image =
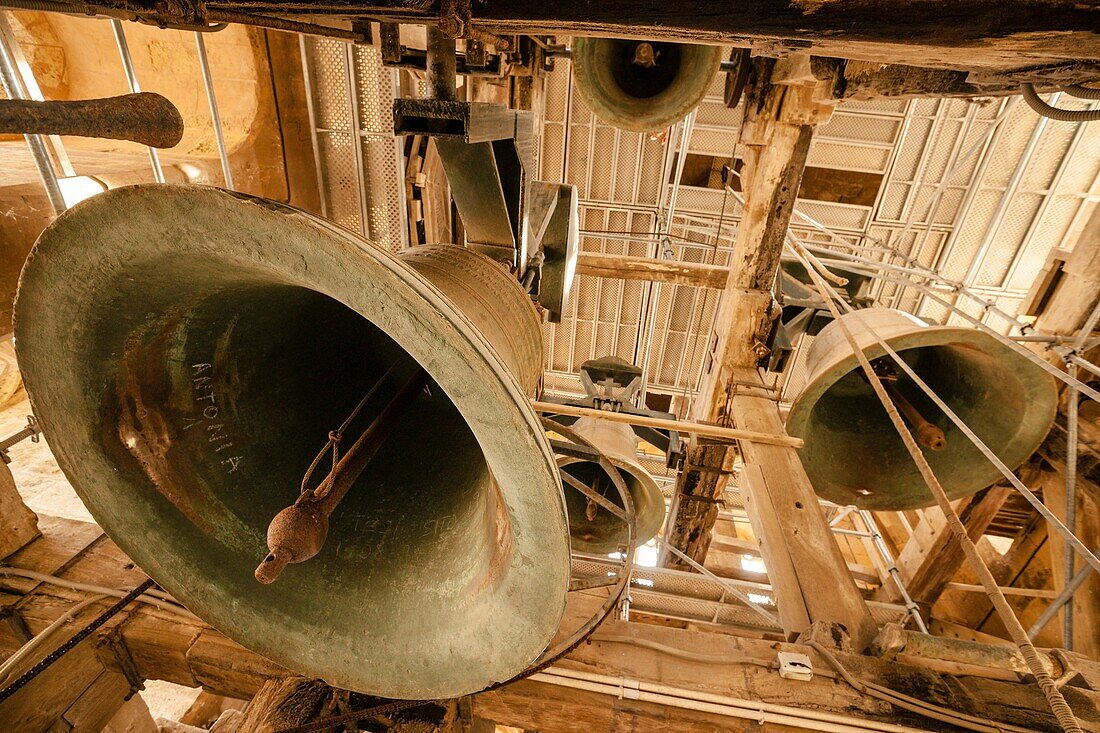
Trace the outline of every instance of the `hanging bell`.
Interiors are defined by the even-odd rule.
[[[678,122],[702,101],[721,67],[722,47],[660,41],[575,37],[572,46],[572,57],[577,90],[598,118],[615,127],[634,132],[656,132]]]
[[[569,581],[570,559],[564,500],[553,454],[528,400],[542,364],[541,326],[529,298],[506,268],[458,245],[418,247],[394,257],[326,221],[276,203],[210,188],[145,185],[109,191],[70,209],[44,231],[24,268],[15,311],[18,355],[33,406],[61,467],[99,524],[137,564],[192,611],[238,642],[303,675],[322,678],[334,686],[391,698],[434,699],[465,695],[520,673],[545,649],[559,627]],[[364,465],[341,475],[347,492],[322,518],[316,509],[326,481],[353,455]],[[266,556],[280,554],[285,567],[259,581]],[[376,440],[368,454],[358,452],[359,436]]]
[[[659,533],[664,521],[666,508],[663,495],[651,475],[638,460],[636,454],[638,440],[630,426],[590,417],[582,417],[571,426],[574,432],[591,443],[618,469],[625,483],[633,504],[635,513],[635,546],[643,545]],[[573,550],[596,554],[607,554],[615,551],[628,540],[627,527],[622,520],[579,491],[567,487],[566,494],[571,542]],[[597,462],[562,456],[557,460],[561,470],[596,491],[621,508],[623,502],[609,475]]]
[[[970,328],[931,326],[911,315],[892,309],[870,308],[841,316],[869,359],[949,497],[956,500],[998,482],[1002,475],[883,349],[874,335],[883,339],[974,432],[1010,468],[1017,468],[1035,452],[1053,424],[1058,399],[1054,382],[1045,371],[986,332]],[[806,358],[808,377],[806,386],[794,402],[787,420],[787,432],[806,441],[799,454],[817,494],[835,503],[873,510],[904,510],[933,505],[934,500],[853,353],[839,322],[827,324],[810,346]]]

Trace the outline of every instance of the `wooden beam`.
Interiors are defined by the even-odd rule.
[[[787,231],[805,165],[814,124],[826,119],[831,108],[817,101],[825,94],[804,57],[779,61],[755,60],[745,98],[746,113],[741,133],[743,156],[742,181],[747,197],[732,256],[725,292],[715,323],[693,418],[698,422],[735,423],[738,428],[774,434],[785,433],[775,394],[767,389],[755,365],[768,352],[765,343],[778,309],[772,294]],[[819,508],[818,502],[795,450],[745,441],[740,446],[746,464],[756,465],[763,474],[745,503],[773,585],[785,633],[796,634],[818,620],[844,624],[860,647],[872,639],[876,628]],[[668,541],[699,562],[705,558],[718,511],[711,499],[720,498],[733,457],[727,447],[690,442],[685,467],[678,478],[669,524]],[[679,566],[674,559],[666,557],[668,565]]]
[[[0,559],[9,556],[39,536],[37,515],[26,506],[19,494],[11,471],[5,463],[0,462]]]
[[[930,608],[966,561],[961,547],[949,528],[944,525],[933,543],[923,562],[906,582],[908,591],[915,602]],[[1013,492],[1012,487],[994,486],[983,490],[974,496],[958,514],[971,540],[977,543],[1006,500]]]
[[[531,3],[526,0],[489,0],[474,7],[474,24],[505,32],[540,33],[686,40],[698,43],[721,43],[807,52],[820,56],[959,69],[1016,68],[1064,62],[1075,63],[1100,60],[1100,11],[1093,5],[1084,5],[1067,0],[1007,0],[999,4],[989,0],[960,0],[956,2],[884,1],[861,3],[844,0],[822,0],[811,4],[800,0],[730,0],[717,5],[709,0],[687,0],[677,3],[655,3],[638,0],[611,0],[595,3],[579,0],[551,3]]]
[[[694,733],[716,730],[763,730],[745,719],[716,712],[721,706],[693,710],[680,702],[704,694],[738,702],[741,710],[777,705],[792,715],[803,715],[807,709],[842,716],[841,720],[899,721],[895,709],[842,683],[817,651],[801,643],[784,643],[724,634],[612,620],[604,622],[592,638],[547,672],[557,679],[536,678],[473,697],[472,715],[532,730],[595,733],[625,730]],[[288,677],[288,671],[237,645],[198,620],[139,603],[115,632],[125,645],[140,676],[206,688],[211,693],[249,699],[271,679]],[[1035,685],[1001,681],[1005,670],[996,667],[997,653],[983,655],[995,666],[972,665],[961,678],[917,666],[847,653],[842,642],[834,653],[852,674],[970,714],[1047,730],[1054,723]],[[19,600],[31,627],[36,633],[88,594],[6,578],[3,604]],[[103,542],[69,559],[64,575],[69,580],[124,586],[137,573],[128,559],[111,542]],[[31,544],[12,560],[17,567],[40,571],[53,567],[72,537],[83,534],[78,522],[52,520],[46,525],[55,532]],[[1086,728],[1100,726],[1100,693],[1068,686],[1062,690]],[[782,679],[776,669],[776,650],[807,654],[815,670],[810,681]],[[573,594],[559,636],[570,634],[602,600],[595,594]],[[585,692],[563,684],[561,678],[579,674],[613,681],[613,693]],[[645,691],[657,684],[674,691],[670,701],[658,704],[632,698],[631,690]],[[1092,680],[1100,673],[1100,664],[1074,654],[1072,663]],[[0,633],[0,652],[9,653],[20,643],[7,631]],[[64,689],[51,686],[34,700],[40,707],[61,694]],[[65,656],[89,652],[94,658],[94,642],[90,640]],[[940,722],[905,719],[906,723],[942,730]],[[775,721],[776,707],[769,707],[769,720]]]
[[[730,269],[722,266],[646,258],[583,252],[579,255],[576,273],[598,277],[615,279],[648,281],[717,289],[725,289]]]
[[[727,441],[742,440],[750,440],[761,443],[797,448],[803,445],[803,440],[786,435],[783,431],[770,434],[765,432],[744,430],[692,422],[649,417],[627,413],[621,413],[541,401],[533,401],[532,406],[538,412],[580,417],[593,417],[616,423],[671,430],[696,436]]]

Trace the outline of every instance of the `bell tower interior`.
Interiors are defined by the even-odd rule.
[[[815,2],[383,2],[0,0],[0,730],[16,733],[568,733],[746,731],[1097,731],[1100,722],[1100,8],[1066,0]]]

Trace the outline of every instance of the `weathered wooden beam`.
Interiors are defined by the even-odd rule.
[[[472,715],[529,729],[593,733],[622,730],[698,733],[710,730],[762,730],[740,718],[682,706],[676,699],[709,694],[740,702],[741,708],[762,703],[799,715],[806,709],[858,719],[908,724],[934,730],[942,729],[940,722],[900,716],[894,708],[839,681],[822,656],[808,646],[622,621],[609,621],[557,667],[563,671],[556,680],[522,682],[473,698]],[[251,698],[270,680],[289,676],[287,671],[231,642],[203,622],[140,604],[115,629],[141,677],[166,680],[237,698]],[[967,669],[965,677],[954,677],[915,666],[838,651],[833,652],[852,674],[967,713],[1046,730],[1054,723],[1035,685],[1001,681],[1005,670],[996,667],[997,653],[986,655],[994,666],[984,671],[980,664]],[[5,579],[6,596],[0,596],[5,605],[20,599],[30,627],[37,633],[87,593]],[[112,542],[102,542],[80,553],[63,574],[69,580],[125,586],[138,572]],[[18,568],[48,570],[82,533],[78,522],[52,521],[44,525],[58,532],[35,542],[13,559]],[[1067,686],[1062,690],[1087,729],[1100,727],[1100,693]],[[807,654],[816,672],[810,681],[784,680],[777,672],[776,650]],[[563,674],[598,675],[615,682],[613,694],[583,692],[560,683]],[[560,634],[569,634],[600,602],[596,595],[574,594]],[[656,685],[675,691],[666,705],[632,701],[626,691]],[[1100,664],[1074,656],[1074,663],[1092,680],[1100,673]],[[8,632],[0,634],[0,652],[9,653],[19,642]],[[95,653],[92,639],[69,654]],[[101,654],[94,657],[104,663],[111,657]],[[21,587],[32,593],[21,597]],[[700,676],[700,664],[709,672]]]
[[[814,53],[821,56],[958,69],[1037,66],[1046,63],[1100,60],[1100,9],[1067,0],[1006,0],[961,0],[957,2],[924,2],[909,0],[876,0],[868,3],[851,0],[821,0],[813,3],[802,0],[733,0],[717,4],[704,0],[660,4],[638,0],[612,0],[596,3],[575,0],[555,3],[531,3],[524,0],[489,0],[473,7],[473,23],[510,32],[681,39],[687,41],[761,46]]]
[[[732,256],[724,297],[717,315],[693,419],[766,432],[784,433],[776,396],[766,388],[755,365],[767,351],[765,343],[778,309],[772,290],[807,156],[814,124],[827,118],[831,108],[818,102],[826,92],[811,70],[808,59],[791,58],[781,62],[755,61],[745,99],[746,114],[740,137],[745,164],[741,172],[746,201]],[[805,629],[812,621],[832,621],[846,626],[859,646],[870,642],[876,627],[820,511],[818,501],[794,449],[775,449],[745,440],[740,447],[746,463],[755,465],[763,473],[746,505],[768,569],[785,633],[793,634]],[[720,497],[733,459],[731,449],[692,441],[688,447],[685,468],[678,477],[667,540],[697,561],[705,559],[718,509],[711,499]]]
[[[39,536],[39,532],[36,514],[26,506],[19,494],[11,471],[5,463],[0,462],[0,559],[7,557]]]
[[[725,289],[730,269],[722,266],[638,257],[582,252],[578,258],[576,273],[598,277],[615,279],[648,281],[717,289]]]

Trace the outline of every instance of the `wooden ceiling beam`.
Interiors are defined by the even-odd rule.
[[[1066,0],[876,0],[868,3],[851,0],[731,0],[717,4],[709,0],[688,0],[676,3],[654,3],[641,0],[608,0],[596,3],[579,0],[536,4],[523,0],[487,0],[473,6],[472,24],[507,33],[540,33],[664,39],[752,46],[760,50],[799,51],[821,56],[950,69],[1011,68],[1100,61],[1100,7]]]

